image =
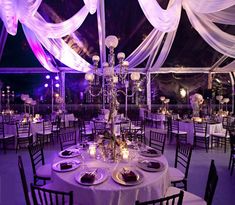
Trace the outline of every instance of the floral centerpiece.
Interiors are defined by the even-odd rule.
[[[170,114],[168,108],[170,100],[171,99],[166,98],[165,96],[161,96],[160,99],[162,103],[162,105],[159,110],[160,113],[163,114]]]
[[[204,100],[202,95],[197,93],[194,93],[196,94],[190,96],[190,103],[193,110],[193,117],[199,117],[200,105],[203,104]]]

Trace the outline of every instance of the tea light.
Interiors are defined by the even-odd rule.
[[[96,151],[96,146],[93,144],[92,143],[89,147],[89,153],[91,157],[95,157]]]
[[[122,156],[124,160],[128,160],[129,156],[129,152],[125,147],[122,151]]]

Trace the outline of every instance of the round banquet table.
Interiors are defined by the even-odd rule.
[[[75,157],[69,159],[74,159],[82,161],[81,165],[76,169],[72,171],[64,172],[59,172],[52,170],[52,176],[53,183],[58,190],[66,191],[73,191],[74,197],[74,204],[79,205],[134,205],[136,200],[142,201],[151,200],[163,197],[170,183],[168,172],[168,163],[164,155],[159,157],[151,158],[143,157],[138,154],[138,151],[129,149],[132,156],[136,156],[131,160],[124,162],[111,163],[96,159],[90,157],[87,152],[83,152],[82,156]],[[75,179],[76,175],[83,170],[90,167],[96,167],[103,168],[107,170],[107,179],[102,183],[97,185],[87,186],[79,184]],[[131,167],[135,169],[143,174],[143,182],[137,185],[131,186],[127,186],[121,185],[115,182],[112,178],[112,173],[116,170],[123,167]],[[136,167],[137,161],[141,158],[149,160],[153,159],[162,162],[165,166],[165,170],[158,172],[148,172],[140,169]],[[53,163],[57,163],[66,159],[56,156]]]

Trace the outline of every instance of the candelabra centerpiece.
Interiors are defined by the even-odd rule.
[[[119,104],[117,97],[118,93],[123,93],[126,97],[126,106],[127,104],[127,97],[133,96],[137,90],[137,83],[140,78],[140,72],[134,72],[130,73],[130,80],[128,71],[129,62],[125,60],[125,53],[121,52],[117,54],[118,64],[119,65],[115,66],[115,57],[114,50],[118,44],[118,38],[112,35],[105,38],[105,46],[109,49],[108,62],[103,62],[101,68],[102,69],[98,69],[98,65],[100,58],[96,54],[92,59],[94,67],[91,72],[85,74],[85,79],[89,82],[89,86],[88,90],[91,96],[94,97],[101,95],[101,94],[106,97],[109,104],[109,117],[108,121],[110,125],[110,138],[115,141],[116,137],[114,131],[114,120],[118,110]],[[133,91],[131,95],[127,95],[127,89],[131,80],[134,86],[133,87]],[[97,91],[97,89],[99,82],[99,76],[103,76],[102,81],[102,85],[101,89]],[[118,88],[118,84],[126,88],[126,92]],[[114,159],[116,154],[115,152],[116,148],[115,147],[116,143],[113,143],[114,147],[113,148],[114,153],[113,154]]]
[[[8,114],[10,115],[15,113],[13,112],[15,111],[11,110],[11,105],[10,107],[11,102],[13,102],[14,101],[15,93],[16,92],[12,91],[10,86],[6,86],[6,90],[2,90],[2,98],[4,102],[5,100],[6,104],[6,109],[3,110],[2,114]]]

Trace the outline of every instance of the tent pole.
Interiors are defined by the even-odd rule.
[[[232,103],[231,101],[232,108],[232,112],[234,115],[234,105],[235,101],[234,96],[235,92],[234,83],[234,73],[229,72],[231,73],[229,73],[231,80],[232,94],[231,99]]]
[[[61,84],[60,87],[61,85],[60,90],[60,96],[61,96],[63,100],[62,107],[62,111],[65,111],[66,106],[65,97],[65,73],[66,72],[62,71],[61,70],[60,75]]]
[[[147,85],[146,83],[147,89],[147,106],[149,111],[151,112],[151,73],[147,72],[149,73],[146,73],[147,81]]]

